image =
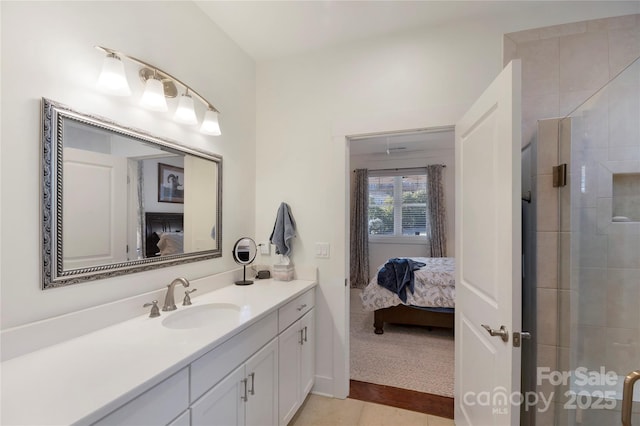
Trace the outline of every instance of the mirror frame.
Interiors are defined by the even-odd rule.
[[[254,261],[257,256],[257,245],[253,239],[249,237],[243,237],[238,239],[234,245],[232,252],[233,260],[238,264],[245,265],[245,266],[250,264]],[[247,261],[241,261],[238,257],[238,252],[239,244],[245,240],[249,240],[251,245],[253,246],[253,252],[254,250],[253,256]]]
[[[62,104],[42,97],[41,167],[42,171],[41,190],[41,248],[42,288],[47,289],[96,280],[214,258],[222,257],[222,156],[187,147],[174,141],[158,137],[137,129],[126,127],[99,116],[80,113]],[[63,214],[63,119],[69,119],[131,138],[148,144],[213,161],[218,167],[217,178],[216,249],[172,255],[155,258],[141,259],[96,266],[63,270]]]

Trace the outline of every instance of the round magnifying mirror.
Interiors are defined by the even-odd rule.
[[[257,252],[257,247],[255,241],[252,239],[247,237],[243,237],[236,242],[233,249],[233,257],[235,262],[243,265],[243,280],[234,282],[237,285],[248,285],[253,284],[253,281],[246,279],[246,265],[250,264],[255,259]]]

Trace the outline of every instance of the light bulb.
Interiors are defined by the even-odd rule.
[[[109,53],[104,60],[102,70],[97,82],[96,87],[102,91],[113,95],[122,96],[130,96],[131,92],[126,77],[123,63],[119,57],[113,53]]]
[[[162,82],[154,77],[155,78],[149,78],[146,82],[144,92],[140,101],[140,105],[150,110],[164,112],[168,111],[166,100],[164,94],[164,90]]]
[[[177,108],[174,115],[174,120],[181,123],[189,125],[194,125],[198,122],[194,108],[194,103],[192,97],[187,93],[182,95],[181,94]]]
[[[206,111],[203,122],[201,126],[200,131],[205,134],[217,136],[221,135],[221,132],[218,120],[218,113],[211,109]]]

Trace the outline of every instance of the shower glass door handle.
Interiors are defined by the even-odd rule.
[[[640,369],[632,372],[627,375],[624,381],[623,390],[623,396],[621,414],[622,426],[631,426],[631,422],[633,399],[633,394],[634,386],[635,382],[640,379]]]

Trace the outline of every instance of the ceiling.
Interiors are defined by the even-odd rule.
[[[514,27],[509,32],[563,23],[570,15],[572,22],[640,12],[640,1],[601,0],[595,1],[571,0],[450,0],[443,1],[425,0],[258,0],[194,0],[195,4],[242,49],[257,62],[293,55],[365,39],[409,30],[446,25],[459,25],[464,29],[464,22],[472,19],[485,21],[488,26],[493,22],[508,23]]]
[[[514,1],[374,1],[319,0],[309,1],[220,1],[195,0],[196,4],[233,40],[256,61],[266,60],[300,53],[349,42],[420,27],[440,25],[474,17],[502,15],[517,8],[518,13],[525,14],[534,8],[540,9],[540,2]]]
[[[614,1],[549,0],[543,1],[513,0],[490,1],[486,0],[448,0],[444,1],[422,0],[257,0],[195,0],[195,4],[243,50],[257,62],[303,53],[393,33],[415,29],[447,25],[459,25],[464,28],[463,21],[482,19],[487,23],[497,19],[502,22],[518,21],[513,31],[565,22],[566,16],[570,16],[576,21],[640,12],[638,1]],[[391,148],[405,148],[390,151],[396,153],[421,150],[451,148],[453,139],[452,132],[414,132],[400,135],[378,135],[351,142],[351,155],[374,154],[386,154],[387,142]]]
[[[383,155],[406,154],[426,150],[431,151],[445,149],[453,149],[454,145],[454,132],[452,127],[448,128],[429,129],[405,132],[374,135],[350,139],[350,155],[366,155],[379,154]]]

